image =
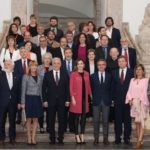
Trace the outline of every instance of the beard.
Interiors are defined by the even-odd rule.
[[[2,70],[7,73],[10,73],[14,71],[11,69],[7,69],[3,68]]]

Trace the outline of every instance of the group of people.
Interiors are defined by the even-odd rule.
[[[25,110],[26,118],[27,140],[27,144],[31,145],[36,145],[36,134],[39,123],[41,133],[44,133],[44,112],[46,112],[46,130],[49,134],[50,144],[55,144],[57,139],[59,145],[63,145],[64,134],[67,130],[69,123],[69,130],[75,134],[75,140],[77,144],[86,144],[84,136],[86,125],[86,117],[93,117],[93,132],[94,140],[93,142],[96,146],[99,142],[100,117],[102,112],[103,142],[105,145],[109,145],[109,120],[114,121],[114,125],[115,139],[114,144],[120,144],[123,138],[125,144],[130,146],[131,130],[132,132],[131,121],[131,117],[135,118],[137,133],[137,141],[133,148],[141,148],[143,145],[143,141],[145,122],[149,114],[149,79],[145,77],[145,70],[143,65],[136,62],[136,50],[130,47],[128,39],[120,36],[120,31],[113,26],[114,22],[112,17],[107,17],[105,21],[106,27],[101,26],[96,31],[96,26],[92,21],[80,23],[78,33],[73,22],[67,22],[67,31],[65,35],[62,30],[58,28],[58,18],[54,16],[50,18],[50,28],[44,29],[43,25],[38,24],[35,15],[30,15],[30,24],[26,26],[21,24],[21,18],[15,17],[10,27],[8,35],[6,39],[6,48],[1,49],[0,58],[1,71],[0,76],[0,145],[4,145],[6,136],[5,131],[5,125],[7,114],[9,119],[9,133],[10,143],[15,145],[16,131],[15,123],[21,123],[21,110]],[[56,135],[55,127],[56,119],[56,114],[58,122],[58,135]],[[17,112],[17,121],[16,119]]]

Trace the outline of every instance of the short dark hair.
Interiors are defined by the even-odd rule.
[[[98,59],[97,62],[98,65],[98,62],[102,61],[105,62],[106,65],[107,63],[105,59]]]
[[[65,51],[69,50],[73,51],[72,50],[70,47],[66,47],[64,50],[64,54],[65,52]]]
[[[84,26],[88,26],[88,23],[86,22],[81,22],[79,25],[79,32],[82,32],[84,27]]]
[[[53,30],[49,30],[47,33],[47,35],[51,32],[55,35],[56,35],[54,31]]]
[[[106,27],[103,26],[100,26],[98,29],[98,32],[102,31],[100,30]]]
[[[92,51],[95,55],[95,49],[91,48],[89,50],[88,48],[87,54],[91,53]]]
[[[17,19],[19,21],[19,25],[21,25],[21,18],[18,16],[17,16],[13,18],[13,22],[15,22]]]
[[[58,23],[58,17],[54,16],[52,16],[51,18],[50,16],[50,21],[53,19],[57,21]]]
[[[108,39],[110,38],[106,35],[103,35],[100,37],[101,41],[104,36],[108,38]]]
[[[112,25],[114,25],[114,21],[112,17],[110,17],[110,16],[105,19],[105,25],[109,19],[110,20],[112,21]]]
[[[125,56],[123,55],[122,55],[118,57],[118,60],[124,58],[122,59],[126,59],[124,60],[127,61]]]
[[[68,34],[72,34],[73,35],[72,31],[68,31],[67,30],[66,35]]]

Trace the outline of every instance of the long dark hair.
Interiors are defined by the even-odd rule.
[[[145,68],[143,64],[139,64],[135,66],[134,71],[134,78],[137,79],[136,71],[138,67],[142,67],[141,68],[143,72],[142,77],[145,78],[146,72],[145,73]]]
[[[16,26],[16,27],[18,31],[18,26],[14,23],[12,23],[9,28],[8,35],[12,35],[16,33],[13,33],[12,28],[12,26]]]
[[[78,62],[82,61],[85,66],[85,63],[83,59],[79,58],[75,61],[75,63],[73,71],[77,71],[77,68]]]
[[[80,39],[81,35],[84,35],[85,39],[85,44],[88,45],[88,39],[85,33],[79,33],[77,37],[77,38],[76,42],[78,47],[80,44]]]

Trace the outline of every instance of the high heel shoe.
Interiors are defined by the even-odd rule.
[[[143,142],[141,141],[137,141],[137,142],[133,147],[134,149],[138,149],[142,147],[143,146]]]
[[[32,145],[36,145],[37,144],[35,139],[32,139]]]
[[[84,140],[84,134],[82,134],[78,137],[80,137],[81,144],[86,144],[86,142]]]
[[[32,144],[31,138],[27,138],[27,144],[30,145]]]
[[[75,135],[76,144],[81,144],[80,138],[79,135]]]

